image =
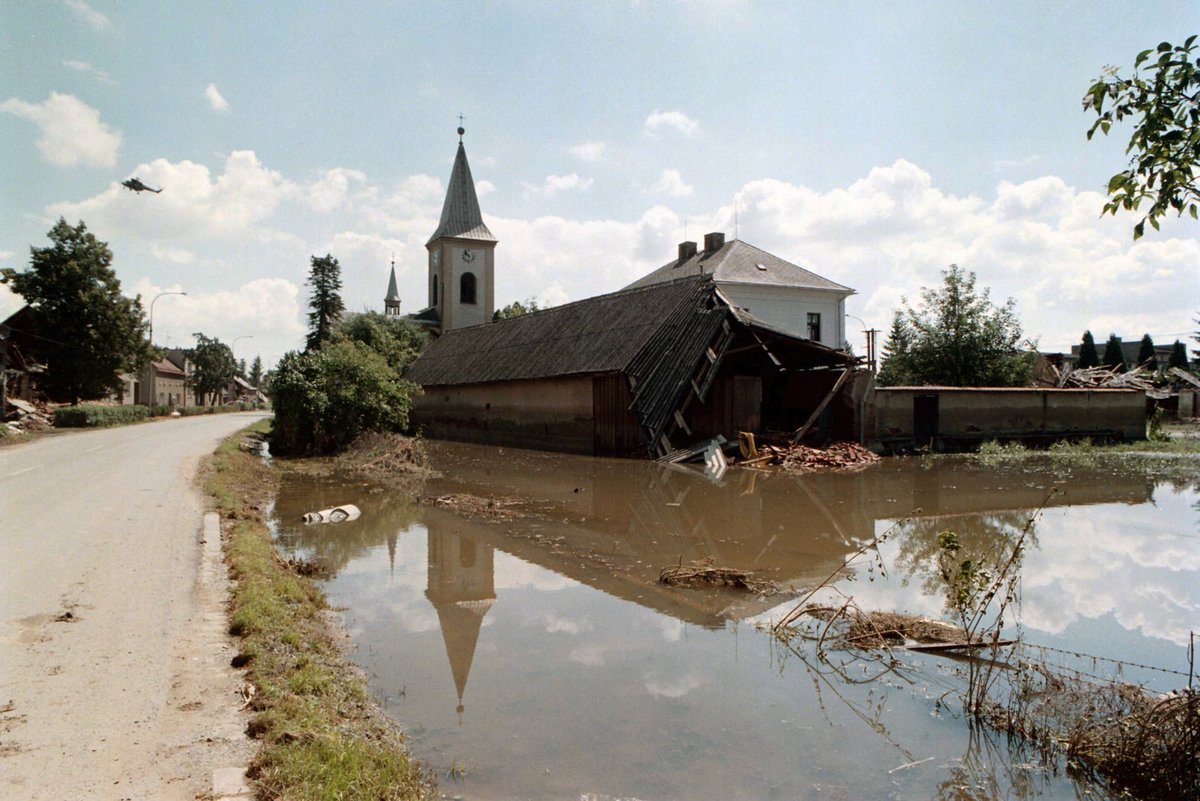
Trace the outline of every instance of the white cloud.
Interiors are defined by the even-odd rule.
[[[100,112],[73,96],[52,92],[43,103],[30,103],[12,97],[0,104],[0,111],[11,113],[35,123],[42,133],[36,144],[45,160],[57,166],[71,166],[81,162],[91,166],[114,167],[122,138],[121,132],[113,130],[100,121]]]
[[[205,96],[209,103],[212,110],[221,113],[225,113],[229,111],[230,106],[226,99],[223,97],[214,83],[209,83],[204,92]]]
[[[659,180],[650,188],[653,193],[666,195],[672,197],[683,197],[690,196],[693,192],[693,188],[684,181],[680,171],[672,169],[662,170]]]
[[[63,0],[64,5],[69,9],[79,18],[97,31],[111,29],[111,22],[107,16],[95,10],[84,0]]]
[[[552,197],[560,192],[576,190],[585,190],[592,186],[593,178],[583,178],[574,172],[566,175],[548,175],[540,187],[529,184],[524,185],[527,192],[531,194],[537,194],[547,197]]]
[[[699,129],[699,123],[680,111],[671,111],[661,112],[656,110],[645,119],[644,130],[647,134],[654,136],[666,129],[672,129],[686,136],[693,136]]]
[[[346,200],[352,184],[364,184],[368,178],[363,172],[339,167],[324,171],[319,179],[306,187],[306,199],[310,206],[320,212],[327,213],[341,206]]]
[[[86,220],[94,230],[132,234],[153,242],[224,238],[254,234],[262,238],[278,237],[275,233],[256,229],[257,225],[272,215],[280,203],[299,194],[296,185],[261,164],[253,151],[235,151],[226,158],[223,173],[214,178],[207,166],[189,161],[171,162],[161,158],[137,167],[133,172],[149,185],[162,188],[162,193],[151,196],[131,193],[115,182],[105,191],[84,201],[53,204],[49,210],[52,215]],[[153,203],[154,214],[146,214],[145,205]]]
[[[194,332],[201,332],[228,342],[239,336],[253,337],[252,346],[239,346],[239,357],[244,356],[243,347],[276,358],[285,350],[295,348],[304,338],[306,330],[302,322],[301,288],[293,282],[280,278],[258,278],[246,282],[234,288],[205,291],[183,283],[163,288],[144,278],[133,285],[131,291],[141,295],[146,305],[162,291],[187,291],[187,295],[167,297],[154,306],[154,337],[158,344],[185,347],[191,346]]]
[[[475,182],[477,197],[484,197],[493,193],[496,188],[492,182],[485,180],[480,180]]]
[[[156,258],[178,264],[191,264],[195,262],[195,254],[190,251],[181,249],[168,248],[157,245],[151,245],[151,254]]]
[[[92,75],[99,82],[106,85],[116,85],[116,82],[105,72],[97,68],[93,65],[87,62],[76,60],[68,60],[61,63],[65,66],[76,71]]]
[[[567,148],[567,152],[576,157],[586,162],[593,163],[601,162],[604,158],[606,149],[606,143],[602,141],[589,141]]]

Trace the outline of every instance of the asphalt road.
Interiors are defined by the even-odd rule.
[[[205,501],[196,481],[197,467],[224,437],[264,415],[257,412],[163,420],[139,425],[58,435],[0,450],[0,797],[30,799],[190,799],[209,786],[212,763],[238,759],[247,749],[237,730],[237,675],[229,669],[221,604],[224,585],[208,580],[222,569],[215,541],[205,546],[201,528]]]

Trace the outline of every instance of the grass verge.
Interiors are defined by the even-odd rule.
[[[405,800],[431,798],[436,793],[431,779],[408,754],[400,730],[370,700],[362,674],[345,658],[323,593],[312,580],[298,574],[275,551],[265,517],[279,477],[258,455],[250,444],[269,429],[270,421],[261,421],[225,441],[214,456],[209,488],[221,516],[223,544],[234,583],[230,603],[230,631],[242,641],[236,664],[243,665],[255,692],[250,704],[255,713],[249,732],[262,743],[249,772],[261,799],[293,799],[297,801],[349,799]]]

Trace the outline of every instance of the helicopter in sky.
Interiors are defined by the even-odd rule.
[[[122,185],[134,192],[139,193],[147,191],[154,193],[161,193],[162,189],[154,189],[146,185],[137,177],[133,177],[122,182]]]

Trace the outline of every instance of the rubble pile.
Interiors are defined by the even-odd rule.
[[[14,398],[7,398],[4,405],[3,423],[10,433],[18,434],[27,432],[44,430],[52,427],[53,411],[43,402],[36,402],[26,401]]]
[[[1061,388],[1096,388],[1137,389],[1151,392],[1156,389],[1151,379],[1152,373],[1142,368],[1124,372],[1118,367],[1096,366],[1097,367],[1069,370],[1058,373],[1057,386]]]

